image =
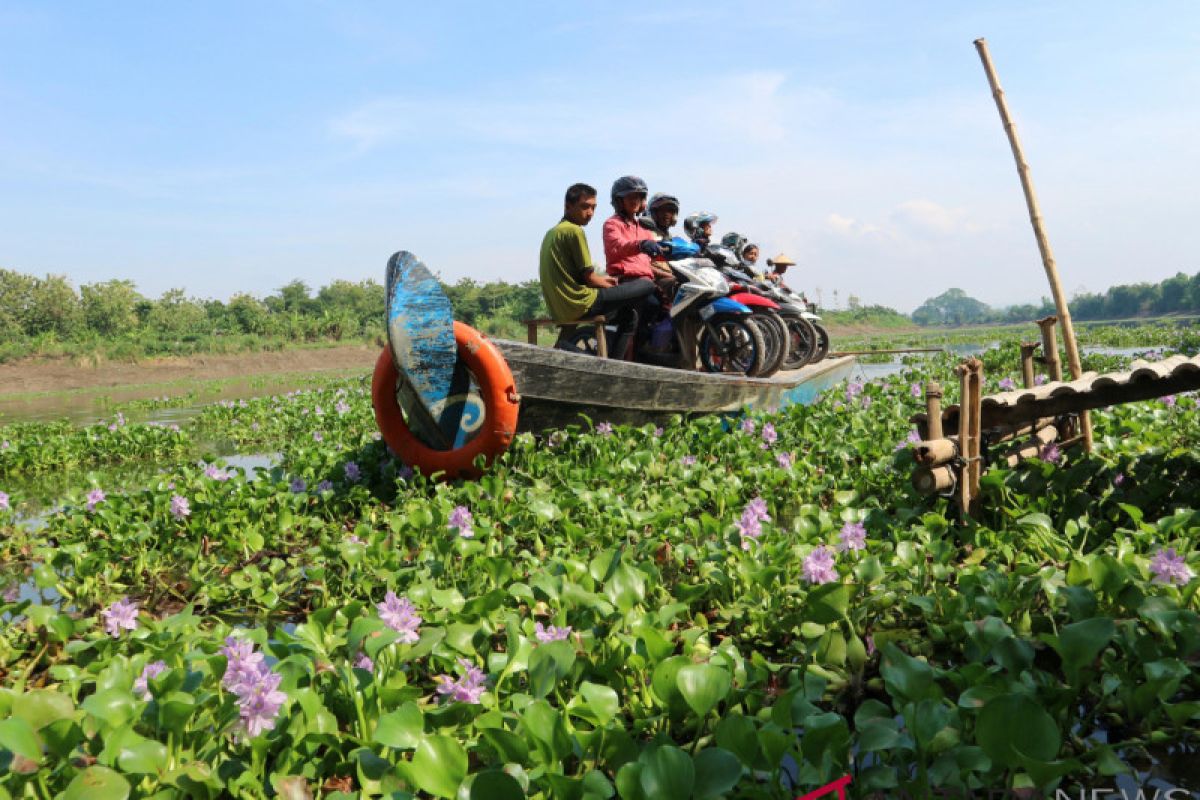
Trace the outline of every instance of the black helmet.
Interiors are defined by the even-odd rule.
[[[611,199],[614,203],[627,195],[636,193],[647,194],[648,190],[647,184],[640,177],[629,175],[617,179],[612,186],[611,195]]]
[[[680,208],[679,200],[675,197],[664,193],[656,193],[650,200],[648,206],[648,211],[652,213],[659,208],[673,207],[677,214]]]

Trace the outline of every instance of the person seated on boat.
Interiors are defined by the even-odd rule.
[[[677,222],[679,210],[679,202],[676,197],[663,193],[656,193],[650,199],[647,209],[648,213],[641,216],[638,220],[640,225],[654,234],[659,242],[669,242],[671,238],[670,230]]]
[[[630,349],[639,319],[638,309],[656,290],[651,280],[636,280],[618,286],[615,277],[598,273],[593,263],[584,228],[593,218],[596,208],[597,191],[587,184],[577,183],[568,188],[565,197],[563,219],[546,234],[541,245],[539,271],[542,292],[551,315],[557,322],[573,322],[582,318],[603,315],[617,327],[617,340],[609,352],[622,359]]]
[[[718,219],[717,215],[706,212],[700,212],[688,216],[684,221],[685,232],[691,240],[702,247],[706,247],[710,242],[713,231],[713,225]]]
[[[638,214],[645,209],[647,185],[641,178],[634,176],[623,176],[613,183],[610,199],[615,212],[603,225],[603,237],[607,273],[615,277],[619,283],[642,278],[653,280],[672,277],[670,270],[653,264],[651,259],[663,256],[663,249],[659,246],[657,236],[638,223]]]
[[[785,254],[781,253],[776,256],[767,260],[767,264],[771,269],[766,275],[767,279],[781,286],[784,285],[783,280],[784,274],[789,267],[796,264]]]

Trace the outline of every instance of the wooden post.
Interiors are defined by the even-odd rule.
[[[959,414],[959,436],[960,454],[964,462],[957,490],[958,504],[964,515],[976,513],[982,467],[981,440],[981,409],[983,370],[982,362],[972,357],[957,368],[961,384],[961,394]]]
[[[1050,373],[1051,380],[1058,382],[1062,380],[1062,368],[1058,353],[1056,337],[1054,327],[1057,320],[1053,315],[1037,321],[1041,331],[1043,352],[1042,361],[1047,367]]]
[[[943,438],[943,432],[941,402],[943,391],[939,384],[933,380],[926,384],[925,393],[927,417],[927,440],[937,440]]]
[[[1062,288],[1054,258],[1043,226],[1041,213],[1034,189],[1028,165],[1025,160],[1015,126],[1010,116],[1005,97],[992,64],[985,39],[979,38],[974,43],[982,62],[1005,130],[1016,162],[1035,236],[1059,317],[1062,321],[1064,342],[1066,348],[1070,370],[1073,379],[1078,379],[1082,373],[1077,343],[1065,295]],[[1081,422],[1085,449],[1090,452],[1092,444],[1090,418],[1086,412],[1081,417]]]
[[[1027,342],[1020,345],[1022,376],[1025,389],[1033,388],[1035,384],[1035,378],[1033,364],[1033,354],[1039,345],[1037,342]]]

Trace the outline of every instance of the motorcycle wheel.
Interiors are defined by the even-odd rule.
[[[781,368],[785,370],[793,370],[798,369],[815,360],[819,342],[819,337],[813,324],[798,314],[781,315],[787,327],[789,336],[788,351]]]
[[[775,311],[751,314],[750,321],[759,328],[764,340],[765,348],[765,356],[753,377],[768,377],[778,372],[787,354],[787,347],[789,340],[788,331],[785,324]]]
[[[827,357],[830,349],[830,338],[826,329],[821,325],[817,323],[812,323],[817,335],[817,350],[813,358],[813,362],[817,362],[822,360]]]
[[[700,335],[699,350],[701,366],[704,371],[712,373],[731,373],[751,376],[758,367],[766,349],[760,329],[742,317],[728,316],[716,316],[706,324]]]

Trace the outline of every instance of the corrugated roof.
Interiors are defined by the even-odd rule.
[[[1128,371],[1100,374],[1090,372],[1073,381],[1052,382],[1027,389],[1023,388],[985,396],[981,400],[983,427],[1020,423],[1039,418],[1155,398],[1175,393],[1200,389],[1200,355],[1192,358],[1177,355],[1157,362],[1135,360]],[[950,405],[943,410],[943,424],[947,434],[957,431],[958,405]],[[910,419],[922,425],[927,421],[923,412]]]

